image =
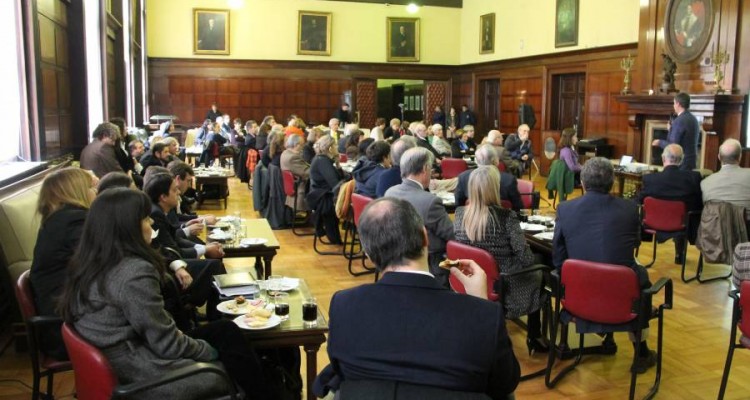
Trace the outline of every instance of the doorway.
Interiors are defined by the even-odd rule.
[[[584,120],[585,88],[585,73],[570,73],[568,74],[562,74],[552,75],[551,111],[550,126],[550,130],[562,130],[566,128],[575,128],[580,137],[584,130],[583,122]]]
[[[479,108],[480,114],[477,119],[477,127],[475,127],[477,135],[480,139],[487,135],[490,130],[498,129],[500,117],[500,79],[487,79],[480,81],[479,86],[480,91],[479,96],[481,103]]]
[[[410,121],[418,121],[424,119],[424,81],[420,80],[390,79],[377,79],[377,116],[385,118],[388,121],[393,118]]]

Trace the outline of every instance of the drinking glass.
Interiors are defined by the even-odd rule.
[[[282,284],[283,276],[279,275],[271,275],[267,277],[267,282],[266,284],[268,296],[272,297],[276,295],[281,289]]]
[[[282,321],[288,320],[290,311],[289,306],[289,293],[279,292],[274,296],[275,314],[279,316]]]
[[[317,325],[317,318],[318,314],[317,303],[316,299],[314,297],[304,298],[302,305],[302,314],[305,327],[313,327]]]

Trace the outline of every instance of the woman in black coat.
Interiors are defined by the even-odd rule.
[[[329,135],[324,135],[315,144],[316,155],[313,159],[310,168],[310,189],[307,196],[308,206],[315,211],[315,217],[316,235],[322,236],[324,232],[331,244],[342,244],[339,228],[339,221],[336,215],[334,204],[335,195],[334,190],[338,189],[342,176],[337,164],[338,153],[337,155],[334,139]]]
[[[88,209],[96,194],[94,189],[99,181],[83,169],[65,168],[48,175],[41,186],[37,209],[42,221],[34,250],[34,256],[30,272],[30,281],[37,313],[44,316],[56,315],[56,302],[61,293],[66,279],[68,263],[78,245]],[[50,331],[40,335],[42,350],[49,355],[59,359],[67,359],[59,328],[55,329],[51,327]]]

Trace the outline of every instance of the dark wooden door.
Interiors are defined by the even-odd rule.
[[[551,119],[550,128],[553,130],[562,130],[566,128],[576,128],[580,136],[583,131],[585,92],[585,73],[574,73],[570,74],[553,75]]]
[[[392,91],[391,112],[392,118],[398,118],[403,121],[404,117],[404,98],[405,88],[404,84],[392,85]]]
[[[491,130],[498,129],[500,121],[500,81],[497,79],[480,80],[480,103],[477,117],[477,121],[476,133],[477,137],[483,138]]]

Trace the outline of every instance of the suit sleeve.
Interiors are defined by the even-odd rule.
[[[506,399],[508,394],[514,392],[520,380],[520,367],[514,355],[511,342],[507,332],[501,307],[497,307],[498,313],[497,322],[498,338],[494,361],[490,371],[487,389],[487,394],[493,399],[497,400]]]
[[[430,206],[425,223],[426,226],[433,231],[436,236],[446,241],[455,239],[455,235],[452,223],[446,211],[439,198],[435,198]]]
[[[193,247],[189,248],[184,248],[178,240],[174,238],[170,231],[172,228],[169,224],[164,215],[158,212],[154,212],[150,215],[154,222],[152,226],[153,230],[158,230],[158,234],[155,240],[161,246],[170,248],[178,251],[183,258],[197,258],[197,252]]]
[[[561,226],[561,215],[564,207],[561,203],[558,207],[557,216],[554,230],[552,247],[553,253],[553,265],[556,269],[560,269],[563,263],[568,257],[564,235]]]

